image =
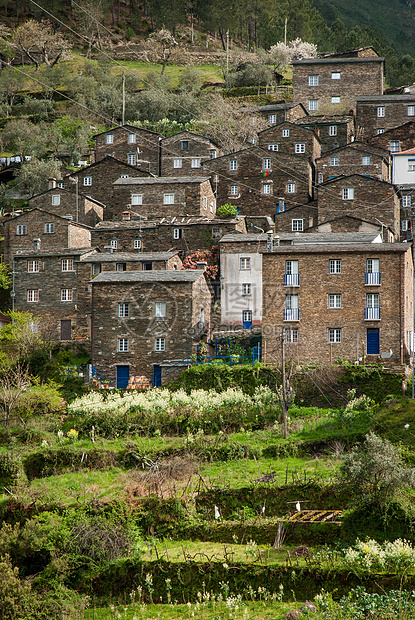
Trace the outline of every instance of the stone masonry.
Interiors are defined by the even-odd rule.
[[[363,139],[368,140],[375,136],[395,127],[402,125],[415,118],[415,95],[394,95],[372,96],[368,94],[356,98],[356,132],[359,140]]]
[[[269,104],[255,108],[253,111],[267,120],[270,126],[286,121],[293,123],[300,119],[308,116],[308,113],[302,103],[281,103]]]
[[[313,129],[320,139],[321,145],[321,153],[323,154],[330,150],[344,146],[350,142],[354,134],[354,118],[351,116],[328,116],[309,116],[301,118],[296,121],[299,125]]]
[[[101,203],[80,193],[77,196],[75,191],[71,191],[57,186],[46,191],[31,198],[29,202],[31,208],[39,208],[62,217],[70,218],[74,221],[92,227],[104,219],[105,206]]]
[[[154,132],[131,125],[125,124],[125,125],[117,127],[95,135],[95,161],[99,161],[108,155],[110,155],[120,161],[137,167],[159,176],[161,163],[160,158],[160,143],[162,136]]]
[[[358,174],[375,178],[385,181],[390,181],[390,177],[389,156],[387,152],[372,148],[366,144],[350,143],[352,144],[328,152],[316,161],[316,182],[320,184],[337,176]]]
[[[184,131],[163,139],[161,143],[162,162],[161,171],[162,176],[200,176],[202,163],[207,160],[214,159],[222,154],[218,146],[208,138],[189,131]]]
[[[408,122],[388,130],[380,134],[375,135],[369,138],[369,143],[375,146],[382,148],[391,152],[397,152],[406,150],[415,147],[415,121],[408,121]]]
[[[313,130],[302,126],[287,122],[282,122],[258,133],[258,146],[273,153],[276,152],[283,154],[306,156],[314,160],[321,156],[321,145],[319,139]]]

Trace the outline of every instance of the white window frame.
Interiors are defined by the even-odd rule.
[[[114,140],[114,137],[112,133],[108,134],[106,134],[106,144],[113,144]]]
[[[110,247],[113,249],[118,249],[118,240],[116,239],[111,239],[110,242]]]
[[[405,232],[409,230],[410,228],[409,224],[410,220],[408,219],[402,219],[401,222],[401,228],[402,232]]]
[[[314,111],[318,110],[318,100],[308,100],[308,110],[310,111]]]
[[[53,194],[51,198],[51,202],[52,206],[59,206],[61,202],[61,198],[60,194]]]
[[[127,270],[126,267],[126,263],[124,262],[119,262],[121,263],[116,263],[116,271],[119,272],[125,272]]]
[[[131,194],[131,205],[134,206],[141,206],[143,203],[143,195],[141,194]]]
[[[331,79],[336,80],[341,79],[341,73],[339,72],[332,72],[331,75]]]
[[[37,260],[28,260],[27,265],[27,272],[30,273],[38,273],[39,271],[39,260],[35,259]]]
[[[183,229],[181,228],[174,228],[173,231],[173,238],[177,240],[182,238],[183,236]]]
[[[262,163],[262,170],[266,170],[270,171],[271,169],[271,158],[263,158]]]
[[[213,227],[212,230],[212,239],[220,239],[222,235],[221,234],[221,228],[217,227]]]
[[[118,338],[118,344],[117,351],[120,352],[129,352],[129,339],[127,338]]]
[[[319,82],[319,76],[317,75],[310,75],[308,79],[308,85],[311,86],[318,86]]]
[[[21,236],[23,236],[27,234],[27,225],[25,224],[21,224],[16,226],[16,235]]]
[[[398,140],[393,140],[389,142],[389,149],[391,153],[395,153],[400,151],[400,141]]]
[[[342,199],[345,200],[353,200],[354,198],[354,188],[353,188],[347,187],[349,188],[342,188]]]
[[[28,288],[26,297],[27,303],[35,303],[39,302],[39,289],[29,289]]]
[[[174,170],[175,169],[181,169],[182,167],[182,163],[183,159],[181,158],[174,158],[173,163]]]
[[[128,135],[128,143],[131,144],[135,144],[136,142],[136,133],[134,133],[130,132]]]
[[[277,143],[270,143],[272,144],[268,144],[268,149],[269,151],[278,152],[279,148],[279,144]]]
[[[137,154],[135,153],[127,153],[127,162],[129,165],[136,166],[137,162]]]
[[[342,272],[342,259],[329,259],[329,274],[341,274]]]
[[[83,178],[83,186],[92,186],[92,176],[86,176],[84,177]]]
[[[339,104],[341,103],[341,99],[340,96],[332,96],[331,99],[331,103],[334,104]]]
[[[239,194],[239,186],[237,185],[231,185],[229,195],[232,196],[238,196]]]
[[[341,343],[342,341],[342,332],[341,328],[329,328],[328,331],[328,342],[332,344],[335,343]]]
[[[238,168],[238,160],[234,158],[229,160],[229,170],[232,171],[236,171]]]
[[[380,294],[378,293],[367,293],[366,296],[366,307],[369,308],[380,308]]]
[[[370,165],[371,163],[371,157],[369,156],[362,156],[362,165],[365,166]]]
[[[252,314],[253,316],[252,310],[243,310],[243,314],[242,318],[243,322],[251,322],[252,324]]]
[[[242,283],[242,295],[245,296],[250,296],[252,293],[252,287],[251,283]]]
[[[62,289],[61,290],[61,299],[60,297],[61,302],[72,302],[73,300],[73,289],[71,288],[64,288]]]
[[[296,143],[295,146],[295,153],[301,154],[305,153],[306,147],[305,143]]]
[[[191,168],[200,168],[201,166],[201,158],[199,157],[195,157],[191,159]]]
[[[163,352],[166,350],[165,347],[165,337],[156,337],[155,340],[155,349],[154,347],[155,352]]]
[[[297,343],[298,341],[298,335],[299,331],[298,328],[285,328],[284,333],[284,338],[285,342],[293,343]]]
[[[54,225],[54,223],[49,222],[44,224],[44,233],[47,234],[54,234],[55,230]]]
[[[240,260],[240,270],[250,270],[251,268],[251,258],[249,257],[241,257]]]
[[[262,194],[265,195],[271,195],[271,183],[263,183],[262,188]]]
[[[283,128],[282,131],[282,136],[283,138],[287,138],[290,137],[290,129],[288,128]]]
[[[384,118],[385,116],[385,106],[377,106],[377,117],[380,118]]]
[[[408,105],[407,108],[407,116],[415,116],[415,105]]]
[[[338,130],[338,129],[337,125],[330,125],[329,128],[329,136],[337,136]]]
[[[407,208],[411,207],[412,202],[412,198],[411,195],[403,195],[401,201],[401,205],[403,208]]]
[[[296,184],[291,182],[289,183],[287,183],[287,193],[292,194],[296,192]]]
[[[64,272],[73,272],[74,270],[74,259],[72,258],[65,258],[61,259],[61,271]]]
[[[166,318],[167,314],[167,306],[166,302],[155,302],[154,313],[154,317],[157,318]]]
[[[377,128],[377,135],[380,135],[384,133],[385,129],[383,128]]]
[[[134,239],[134,249],[141,249],[142,244],[142,240],[140,239]]]
[[[380,273],[380,259],[376,258],[375,259],[371,258],[368,258],[366,262],[366,269],[367,273]]]
[[[338,157],[330,157],[330,166],[337,166],[339,165],[339,161]]]
[[[304,228],[304,220],[302,219],[292,219],[291,223],[292,231],[293,232],[303,232]]]
[[[272,124],[270,125],[276,124],[277,120],[276,119],[276,114],[270,114],[269,117],[269,124]]]
[[[216,149],[210,149],[209,152],[209,159],[216,159],[217,153]]]
[[[328,294],[328,308],[331,309],[341,309],[342,305],[342,295],[340,294]]]
[[[127,302],[119,302],[118,305],[118,318],[129,318],[130,314],[129,313],[129,303]]]
[[[163,199],[163,204],[166,205],[171,205],[175,204],[174,201],[174,193],[170,194],[164,194]]]

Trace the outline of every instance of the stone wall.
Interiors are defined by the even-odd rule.
[[[336,176],[358,174],[372,177],[385,181],[390,181],[390,177],[389,166],[385,158],[369,149],[364,151],[364,146],[358,147],[353,144],[352,145],[337,149],[328,153],[317,160],[316,165],[316,181],[320,184]]]
[[[344,146],[352,141],[351,139],[354,134],[354,122],[352,117],[341,117],[336,116],[332,117],[305,117],[297,123],[314,130],[321,142],[321,155],[330,150]]]
[[[79,188],[80,192],[77,198],[75,190],[73,192],[62,188],[56,187],[34,197],[29,200],[30,208],[39,208],[62,217],[72,217],[73,221],[90,226],[94,226],[100,221],[104,220],[104,208],[81,193],[81,188]]]
[[[161,151],[162,163],[161,172],[162,176],[200,176],[201,172],[201,163],[207,160],[213,159],[222,154],[217,145],[212,142],[203,136],[186,131],[163,139],[161,145]]]
[[[415,95],[403,95],[391,96],[386,95],[381,97],[373,97],[365,96],[358,98],[356,106],[356,131],[358,138],[367,140],[378,134],[390,129],[395,128],[408,122],[415,119]]]
[[[313,130],[305,128],[301,125],[297,125],[293,123],[283,122],[258,133],[258,145],[264,149],[275,153],[278,148],[278,152],[295,156],[300,155],[309,157],[313,160],[321,156],[321,146],[319,140]],[[296,153],[296,145],[304,145],[304,153]]]
[[[391,143],[398,142],[399,151],[404,151],[409,149],[415,147],[415,121],[411,121],[385,131],[384,133],[375,135],[369,138],[369,143],[387,150],[391,150]]]
[[[109,154],[124,163],[130,163],[129,156],[135,155],[136,166],[144,171],[148,171],[156,175],[160,175],[160,148],[159,144],[161,135],[151,131],[128,125],[124,125],[96,135],[95,138],[95,161],[99,161]],[[135,142],[129,143],[129,135],[135,135]],[[107,143],[107,136],[112,136],[112,143]]]

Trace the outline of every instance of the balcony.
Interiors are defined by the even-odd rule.
[[[365,320],[380,320],[380,307],[365,307]]]
[[[381,283],[381,273],[379,272],[366,272],[365,275],[365,285],[380,285]]]
[[[283,319],[285,321],[299,321],[299,309],[297,308],[284,308],[284,312]]]
[[[284,286],[293,287],[298,287],[299,285],[299,274],[284,274]]]

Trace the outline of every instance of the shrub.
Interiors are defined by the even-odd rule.
[[[238,214],[238,210],[236,206],[229,203],[226,203],[217,208],[217,215],[223,217],[234,217]]]

